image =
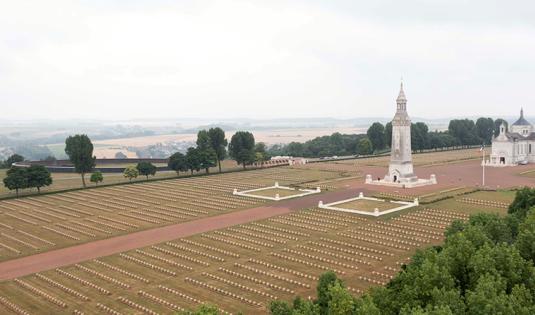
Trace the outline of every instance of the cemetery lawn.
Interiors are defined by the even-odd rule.
[[[328,178],[337,175],[330,172],[282,167],[222,174],[218,175],[156,181],[126,185],[106,187],[0,201],[0,257],[2,261],[56,249],[168,225],[190,221],[205,217],[256,207],[266,202],[266,200],[248,197],[233,196],[232,189],[246,190],[265,186],[268,181],[271,185],[275,180],[287,184],[295,184]],[[289,192],[295,195],[295,191],[281,190],[280,194]]]
[[[359,210],[363,211],[374,212],[376,207],[379,211],[383,211],[395,208],[401,206],[400,204],[395,204],[388,201],[380,202],[382,201],[375,201],[371,200],[361,199],[340,204],[333,206],[335,207],[353,210]]]
[[[382,219],[371,218],[321,209],[307,209],[263,220],[200,234],[61,268],[19,278],[24,282],[67,305],[60,307],[21,284],[11,280],[0,283],[0,296],[30,312],[62,314],[71,314],[76,310],[87,313],[94,312],[98,302],[120,313],[134,313],[138,304],[161,314],[170,314],[181,308],[194,308],[201,302],[210,302],[226,312],[252,314],[266,313],[269,302],[276,298],[289,300],[297,295],[314,297],[317,278],[327,270],[334,270],[345,282],[353,294],[360,295],[370,287],[386,284],[417,249],[442,243],[444,230],[454,219],[466,220],[470,211],[463,208],[470,205],[460,203],[455,207],[438,201],[427,209],[421,207]],[[505,192],[486,192],[489,198],[502,199]],[[65,292],[65,288],[76,290],[76,294]],[[130,306],[121,301],[120,297],[127,298]],[[494,212],[491,208],[479,210]],[[89,298],[86,302],[81,296]]]

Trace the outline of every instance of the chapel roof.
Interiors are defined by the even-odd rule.
[[[535,140],[535,133],[533,132],[529,133],[529,135],[525,136],[522,135],[518,133],[513,133],[508,132],[506,135],[507,139],[512,140]]]
[[[514,126],[531,126],[531,123],[524,118],[523,107],[520,112],[520,117],[517,121],[512,124]]]

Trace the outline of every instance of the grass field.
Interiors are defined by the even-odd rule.
[[[53,184],[40,190],[43,192],[58,191],[78,188],[82,188],[82,183],[80,175],[76,173],[52,173]],[[126,183],[130,181],[124,177],[122,173],[103,173],[104,179],[103,184]],[[14,191],[10,191],[5,187],[1,181],[5,176],[6,169],[0,169],[0,197],[12,196],[16,195]],[[154,176],[150,176],[149,179],[155,178],[162,179],[174,178],[178,175],[173,171],[160,171]],[[242,169],[234,161],[228,160],[230,161],[223,161],[222,168],[224,171],[237,170]],[[21,195],[34,195],[38,192],[35,190],[27,190],[21,191]],[[132,182],[140,182],[146,180],[145,176],[140,176],[132,180]],[[112,165],[106,164],[105,167],[117,167],[128,166],[124,164],[116,165]],[[86,177],[86,182],[89,187],[95,185],[89,182],[90,173]],[[218,167],[210,168],[211,173],[218,173]],[[186,176],[190,175],[190,172],[182,172],[180,176]],[[198,172],[194,172],[194,174],[205,174],[205,169]]]
[[[385,202],[370,200],[362,199],[360,200],[356,200],[336,205],[337,208],[351,209],[365,211],[373,212],[376,208],[380,211],[388,210],[394,208],[399,207],[399,204],[393,204],[387,201]]]
[[[493,213],[503,214],[507,213],[507,205],[513,201],[515,195],[514,191],[479,191],[470,194],[459,196],[434,203],[426,206],[431,207],[437,207],[441,209],[454,209],[462,212],[466,214],[473,214],[482,211]],[[473,203],[463,202],[463,199],[479,200],[483,203]],[[503,205],[499,204],[491,204],[492,202],[503,203]]]
[[[471,149],[430,152],[418,154],[413,154],[413,162],[414,166],[428,166],[462,162],[463,161],[481,158],[481,153],[476,149]],[[384,156],[380,157],[373,157],[360,159],[339,161],[333,163],[344,164],[352,164],[357,166],[361,165],[387,167],[390,160],[390,156]]]
[[[278,298],[289,300],[296,295],[313,296],[318,276],[326,270],[335,270],[355,294],[359,294],[371,286],[384,285],[419,247],[441,243],[443,230],[455,219],[465,220],[472,210],[462,208],[463,204],[455,206],[449,202],[437,203],[385,219],[370,219],[318,209],[305,210],[265,220],[198,235],[45,272],[0,284],[0,296],[28,311],[50,314],[72,314],[75,309],[85,313],[94,313],[98,303],[123,314],[139,313],[138,305],[158,314],[170,314],[182,308],[192,308],[202,302],[209,302],[230,313],[243,312],[247,314],[265,313],[269,301]],[[509,192],[486,192],[484,197],[494,200],[508,200]],[[482,207],[478,210],[492,212],[496,209]]]
[[[273,168],[246,172],[229,173],[211,176],[169,180],[87,190],[11,200],[0,201],[0,261],[72,245],[170,224],[193,220],[203,217],[255,206],[264,201],[258,199],[232,195],[234,187],[241,190],[263,187],[277,181],[285,185],[324,179],[339,176],[332,172],[301,170],[286,168]]]
[[[170,314],[183,309],[191,309],[204,302],[215,304],[225,313],[264,314],[269,301],[276,299],[292,300],[296,295],[314,297],[318,275],[332,269],[343,279],[353,294],[357,295],[372,287],[386,284],[417,249],[442,243],[444,230],[454,220],[466,220],[470,214],[481,212],[504,214],[515,193],[508,191],[480,191],[469,193],[472,188],[459,186],[427,194],[428,204],[376,219],[321,209],[306,209],[267,219],[200,234],[18,278],[0,283],[0,314],[16,309],[41,314]],[[243,190],[268,186],[277,181],[282,185],[315,186],[328,186],[338,179],[359,175],[357,167],[360,160],[311,164],[295,167],[281,167],[199,177],[175,179],[0,201],[0,260],[5,260],[114,236],[257,206],[261,200],[231,195],[234,189]],[[421,158],[420,163],[451,163],[450,159],[463,159],[471,153],[457,151],[446,156],[433,154]],[[378,197],[409,200],[416,197],[407,193],[377,193]],[[385,203],[359,203],[348,206],[384,210]]]

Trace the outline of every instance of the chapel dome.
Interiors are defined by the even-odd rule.
[[[520,118],[511,125],[514,126],[531,126],[532,124],[524,118],[523,108],[522,110],[521,108],[520,114]]]

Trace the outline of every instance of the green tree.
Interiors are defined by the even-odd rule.
[[[157,167],[151,163],[146,161],[141,161],[143,162],[139,162],[136,167],[138,170],[140,175],[145,176],[146,176],[146,179],[148,179],[149,175],[155,176],[157,169]]]
[[[208,129],[208,133],[212,149],[214,150],[216,154],[218,167],[221,173],[221,161],[225,158],[226,154],[226,148],[228,144],[227,140],[225,136],[225,131],[218,127]]]
[[[23,189],[28,187],[27,172],[26,168],[12,167],[6,172],[6,176],[3,180],[5,187],[11,190],[15,190],[17,198],[19,195],[19,189]]]
[[[196,148],[191,147],[187,149],[186,158],[186,163],[188,168],[191,172],[192,176],[194,171],[198,171],[197,172],[201,169],[202,165],[201,156],[200,150]]]
[[[295,157],[301,157],[305,156],[304,149],[304,145],[303,143],[295,142],[291,142],[286,146],[287,154],[287,155]]]
[[[210,148],[211,148],[211,140],[208,131],[204,130],[200,130],[197,135],[197,141],[196,139],[197,148],[199,148],[201,150],[206,150]]]
[[[421,122],[418,122],[414,124],[411,124],[411,149],[415,151],[417,150],[421,151],[429,147],[429,140],[428,127],[425,123]]]
[[[217,155],[215,151],[210,147],[209,147],[205,149],[197,149],[198,151],[199,163],[200,163],[199,167],[204,168],[206,173],[209,173],[209,169],[216,166],[217,164]]]
[[[179,175],[181,171],[186,171],[188,170],[188,166],[187,162],[186,157],[185,155],[179,152],[177,152],[170,156],[170,157],[168,161],[168,167],[173,170]]]
[[[484,118],[482,117],[477,119],[475,126],[478,137],[482,139],[484,144],[489,144],[491,143],[495,128],[495,124],[492,118]]]
[[[45,166],[41,165],[32,165],[26,169],[27,182],[27,186],[30,188],[34,187],[37,188],[39,194],[41,187],[47,186],[51,185],[53,181],[49,170]]]
[[[66,144],[65,151],[74,167],[76,172],[80,174],[82,179],[83,187],[86,188],[85,175],[86,173],[91,172],[95,165],[95,159],[96,159],[93,155],[93,145],[90,140],[88,136],[83,134],[81,135],[69,136],[66,140]]]
[[[329,296],[330,298],[328,302],[328,315],[341,315],[352,314],[355,307],[353,298],[349,292],[342,286],[340,282],[336,282],[335,284],[329,287]]]
[[[13,154],[6,159],[5,164],[6,167],[9,168],[11,167],[13,163],[23,162],[24,161],[24,157],[18,154]]]
[[[90,177],[90,182],[94,183],[96,187],[101,182],[103,182],[103,176],[102,172],[98,171],[96,171],[92,173]]]
[[[367,138],[362,138],[358,143],[357,150],[358,154],[363,155],[368,155],[373,153],[372,145],[371,141]]]
[[[385,137],[385,130],[384,126],[380,123],[376,122],[371,125],[367,131],[367,135],[369,140],[371,141],[372,145],[374,151],[378,151],[384,149],[385,147],[386,142]]]
[[[329,289],[333,286],[337,284],[343,285],[340,279],[336,275],[333,271],[327,271],[320,276],[316,290],[317,292],[317,303],[319,306],[322,314],[328,314],[329,301],[331,300],[331,297]]]
[[[371,297],[367,295],[364,295],[361,299],[357,299],[355,302],[357,311],[356,309],[355,315],[381,315],[381,311],[380,310],[374,303]]]
[[[524,188],[516,192],[515,198],[508,208],[508,213],[512,214],[518,218],[523,220],[526,216],[528,211],[531,207],[535,206],[535,189],[531,189],[525,186]]]
[[[429,138],[428,147],[430,149],[436,149],[445,147],[446,145],[443,139],[443,137],[441,137],[439,133],[435,132],[430,132],[429,135],[428,140]]]
[[[134,165],[131,165],[126,167],[123,173],[124,177],[129,179],[130,183],[132,180],[132,179],[136,178],[139,176],[139,172],[138,168]]]
[[[468,291],[466,295],[466,303],[468,314],[473,315],[502,314],[514,314],[513,306],[511,304],[505,292],[505,283],[500,277],[496,277],[490,274],[485,274],[480,277],[474,290]]]
[[[265,162],[266,161],[270,159],[270,157],[267,151],[267,147],[265,143],[261,142],[260,142],[255,145],[255,162],[263,167],[263,166]]]
[[[204,303],[199,306],[198,306],[196,310],[192,311],[188,311],[180,312],[177,314],[184,315],[220,315],[221,313],[218,308],[217,306],[211,304],[205,303]]]
[[[449,122],[448,133],[452,136],[457,139],[458,143],[463,146],[480,144],[481,142],[480,138],[477,135],[475,124],[472,120],[468,119],[454,119]]]
[[[518,250],[520,254],[524,259],[533,261],[535,264],[535,209],[533,206],[528,212],[526,218],[519,228],[519,232],[515,242],[515,246]]]
[[[293,310],[291,306],[285,301],[279,300],[271,301],[271,302],[269,306],[270,313],[273,315],[291,315],[293,314]]]
[[[232,136],[231,141],[229,147],[229,151],[230,155],[238,164],[243,166],[244,170],[246,167],[246,165],[253,163],[255,160],[255,140],[253,134],[249,132],[243,131],[238,131]]]

